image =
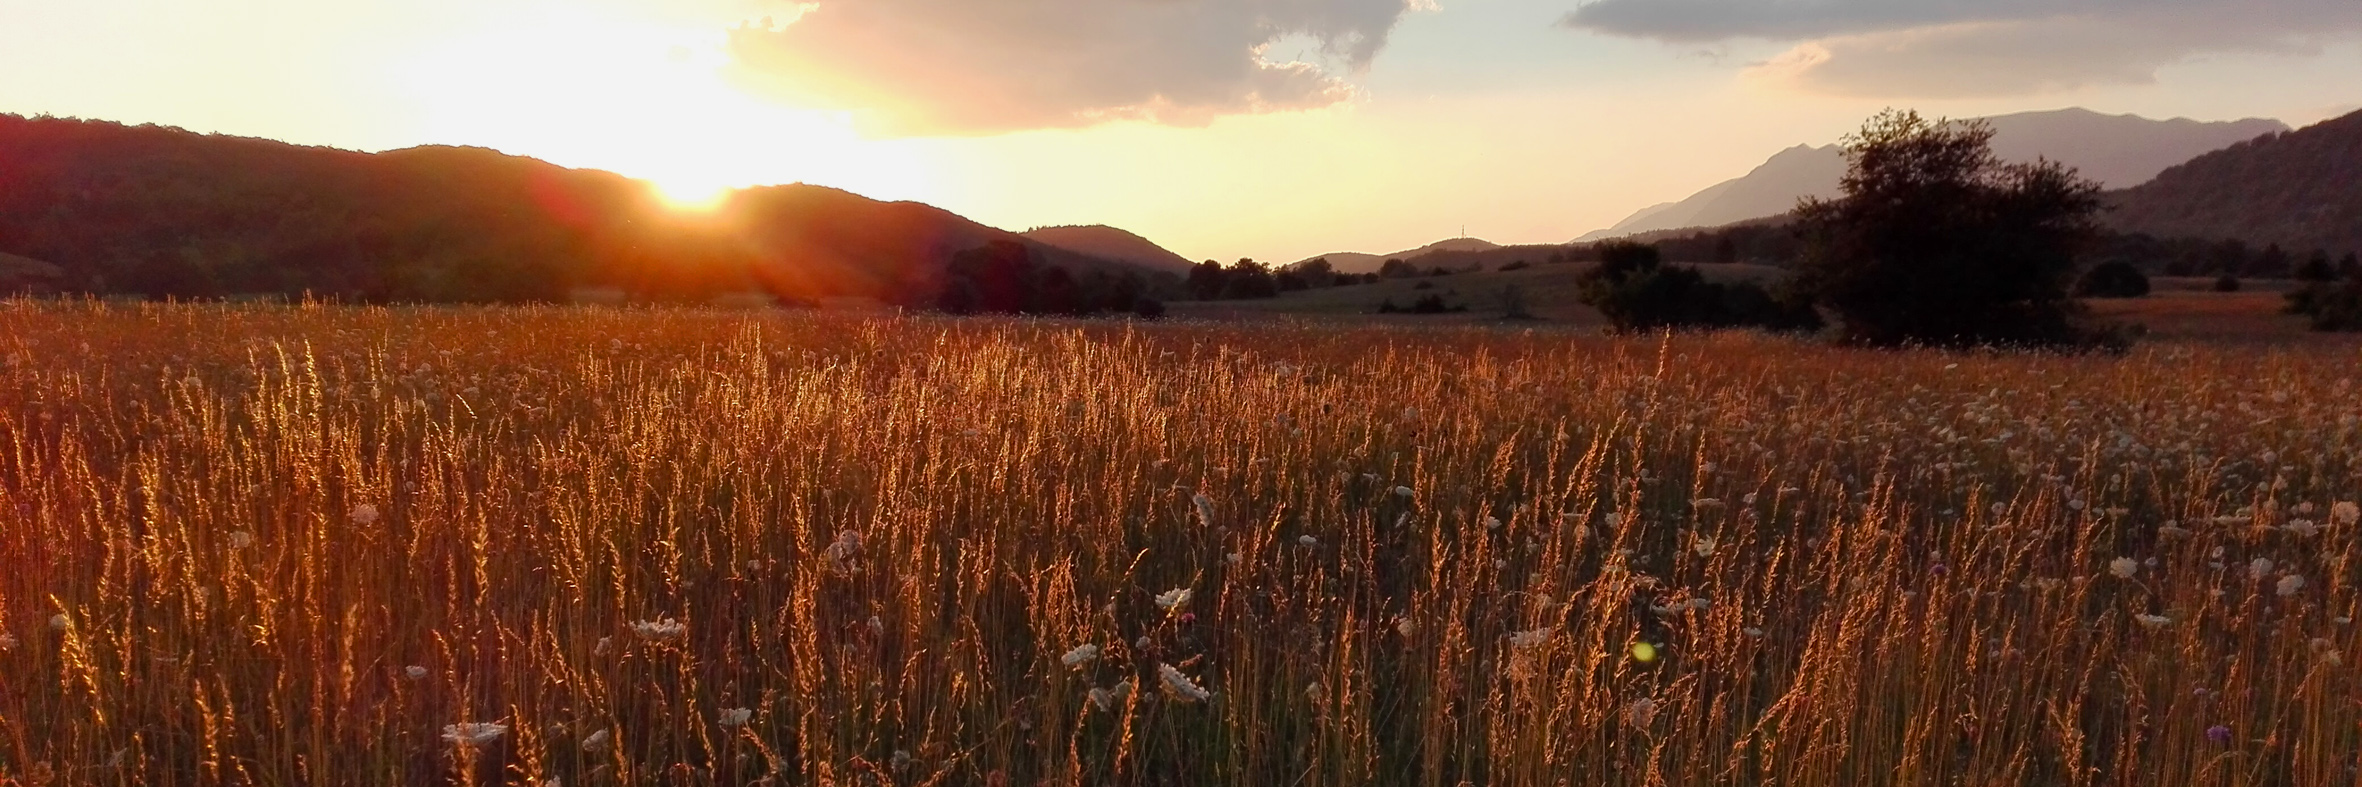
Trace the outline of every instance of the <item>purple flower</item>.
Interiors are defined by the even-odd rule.
[[[1179,618],[1179,622],[1183,625],[1189,625],[1194,623],[1196,619],[1195,613],[1184,613]]]
[[[1942,563],[1936,563],[1931,565],[1929,570],[1932,575],[1939,577],[1944,576],[1949,573],[1946,565]]]
[[[2232,730],[2226,725],[2216,725],[2207,729],[2206,736],[2212,742],[2218,744],[2228,744],[2231,740]]]

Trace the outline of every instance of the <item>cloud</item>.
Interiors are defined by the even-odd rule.
[[[1684,45],[1739,39],[1797,42],[1788,52],[1750,69],[1752,76],[1782,81],[1813,92],[1878,97],[1955,97],[2029,94],[2103,84],[2143,84],[2153,81],[2158,68],[2210,53],[2317,51],[2322,44],[2362,34],[2362,4],[2351,0],[1803,0],[1599,0],[1580,6],[1561,20],[1564,27]]]
[[[1036,128],[1075,127],[1128,119],[1170,124],[1199,125],[1219,116],[1331,106],[1353,97],[1354,89],[1339,74],[1367,68],[1412,0],[820,0],[793,20],[741,26],[729,38],[737,77],[745,84],[800,104],[852,111],[867,132],[884,136],[993,133]],[[1286,61],[1270,45],[1282,39],[1317,41],[1320,64]]]

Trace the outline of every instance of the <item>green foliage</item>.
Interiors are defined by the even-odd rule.
[[[1822,326],[1819,316],[1807,301],[1784,294],[1778,298],[1753,283],[1709,283],[1695,270],[1664,265],[1656,247],[1624,241],[1611,241],[1598,246],[1599,263],[1578,278],[1578,300],[1599,310],[1620,332],[1670,327],[1760,327],[1777,331],[1813,330]]]
[[[2095,338],[2071,324],[2077,308],[2067,293],[2078,252],[2096,234],[2099,186],[2054,162],[2003,164],[1990,152],[1991,129],[1980,122],[1930,121],[1913,112],[1889,110],[1874,117],[1845,141],[1850,169],[1835,200],[1806,199],[1797,211],[1807,246],[1800,265],[1802,287],[1840,317],[1843,340],[1872,346],[2079,345]]]
[[[2144,297],[2150,293],[2151,287],[2148,277],[2132,264],[2119,260],[2111,260],[2092,267],[2077,280],[2074,289],[2075,297],[2094,298],[2133,298]]]

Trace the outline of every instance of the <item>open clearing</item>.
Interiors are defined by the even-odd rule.
[[[36,784],[1244,784],[2315,785],[2352,782],[2362,739],[2355,577],[2362,489],[2362,343],[2322,336],[2291,345],[2153,340],[2123,358],[1851,351],[1745,334],[1633,338],[1451,327],[1415,331],[1277,320],[1161,325],[599,308],[417,309],[7,304],[0,309],[0,780]],[[2168,295],[2123,307],[2161,322],[2261,298]]]

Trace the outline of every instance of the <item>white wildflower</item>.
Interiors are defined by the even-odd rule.
[[[442,739],[463,746],[478,746],[489,743],[503,736],[509,730],[508,725],[499,723],[477,723],[470,722],[447,725],[443,728]]]
[[[364,526],[374,525],[380,520],[381,516],[379,509],[374,505],[367,503],[361,503],[353,506],[348,513],[348,518],[352,523]]]
[[[72,619],[67,615],[63,613],[55,614],[50,620],[49,624],[52,629],[62,631],[68,629],[72,624]]]
[[[1414,496],[1414,490],[1407,486],[1395,486],[1392,491],[1394,495],[1404,498],[1409,498]]]
[[[723,727],[739,727],[744,726],[751,720],[754,710],[746,708],[722,709],[718,715],[718,723]]]
[[[839,570],[849,570],[862,551],[863,539],[857,531],[848,529],[840,532],[834,541],[826,548],[826,555]]]
[[[2277,583],[2276,588],[2277,595],[2284,597],[2292,596],[2301,591],[2305,583],[2301,575],[2291,574],[2281,578]]]
[[[253,535],[246,531],[236,531],[229,534],[228,539],[230,546],[234,549],[245,549],[251,547],[255,540]]]
[[[1192,493],[1192,500],[1193,507],[1201,525],[1205,527],[1213,527],[1216,518],[1212,499],[1201,493]]]
[[[411,680],[420,680],[425,678],[429,674],[429,670],[422,666],[412,665],[405,668],[404,672],[406,677]]]
[[[2356,502],[2350,501],[2342,501],[2334,503],[2330,508],[2327,519],[2331,525],[2352,525],[2362,522],[2362,506],[2358,506]]]
[[[2249,562],[2248,569],[2249,578],[2259,580],[2272,573],[2274,565],[2272,561],[2267,558],[2258,557]]]
[[[2140,614],[2135,616],[2135,620],[2145,628],[2156,629],[2169,625],[2173,622],[2169,617],[2152,614]]]
[[[1650,725],[1656,711],[1656,704],[1652,698],[1642,697],[1629,704],[1626,710],[1625,717],[1630,724],[1637,727],[1645,727]]]
[[[1499,529],[1503,524],[1501,520],[1496,517],[1488,516],[1484,519],[1484,524],[1487,529]]]
[[[584,751],[596,752],[605,750],[611,741],[611,732],[606,729],[600,729],[585,737],[579,744]]]
[[[2109,562],[2109,572],[2120,579],[2131,579],[2137,574],[2140,567],[2139,562],[2129,557],[2118,557]]]
[[[1076,667],[1097,659],[1101,653],[1098,646],[1094,644],[1085,644],[1074,648],[1063,655],[1060,660],[1066,667]]]
[[[1408,617],[1398,619],[1395,628],[1399,635],[1407,638],[1415,634],[1417,630],[1416,624]]]
[[[613,649],[613,638],[610,636],[604,636],[599,639],[594,647],[593,654],[603,656],[609,654]]]
[[[1514,632],[1509,635],[1509,642],[1512,648],[1521,650],[1531,648],[1547,641],[1555,633],[1555,627],[1545,627],[1526,631]]]
[[[1089,702],[1098,709],[1104,711],[1112,710],[1115,699],[1113,693],[1106,689],[1095,687],[1086,692]]]
[[[1315,705],[1325,704],[1327,697],[1325,686],[1320,681],[1314,681],[1307,686],[1305,693],[1309,701]]]
[[[1692,547],[1693,552],[1702,558],[1711,557],[1717,547],[1718,541],[1714,536],[1699,535],[1694,537]]]
[[[1236,552],[1232,552],[1225,555],[1224,559],[1226,564],[1235,566],[1240,564],[1243,560],[1241,553]]]
[[[1202,687],[1171,665],[1159,662],[1158,671],[1164,686],[1168,692],[1189,701],[1204,701],[1211,698],[1212,693]]]
[[[1309,535],[1304,535],[1299,537],[1298,542],[1301,546],[1308,547],[1317,547],[1320,542],[1315,536]]]
[[[656,620],[632,622],[630,627],[634,634],[644,640],[651,641],[663,641],[683,638],[686,633],[686,626],[670,618],[661,618]]]
[[[1692,506],[1698,508],[1718,508],[1723,506],[1723,501],[1717,498],[1712,498],[1699,498],[1691,501]]]
[[[1191,599],[1193,594],[1191,590],[1186,588],[1177,588],[1160,594],[1155,599],[1155,603],[1159,608],[1169,610],[1175,609],[1184,605]]]
[[[1754,627],[1746,627],[1741,630],[1742,634],[1750,638],[1761,639],[1765,634],[1764,630]]]

